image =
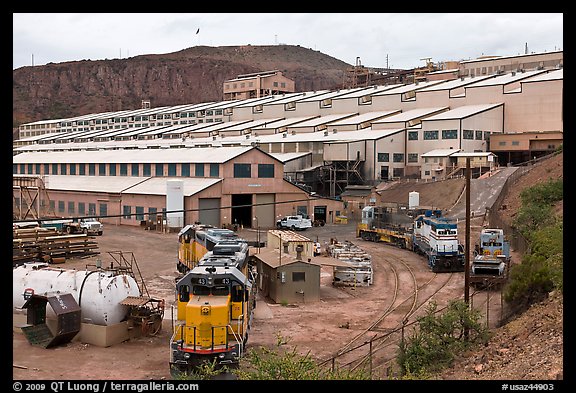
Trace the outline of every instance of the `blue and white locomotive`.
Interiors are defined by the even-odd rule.
[[[417,216],[414,221],[413,232],[413,251],[421,254],[427,257],[430,269],[434,272],[459,272],[465,270],[465,255],[463,245],[459,243],[458,238],[457,221],[452,219],[441,217],[441,210],[427,210],[422,214]]]

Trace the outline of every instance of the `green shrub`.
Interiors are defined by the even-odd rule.
[[[490,334],[487,328],[479,322],[480,314],[478,310],[472,309],[462,300],[453,300],[443,312],[437,315],[437,305],[434,301],[429,305],[424,316],[418,319],[418,326],[414,328],[412,335],[406,340],[401,341],[397,360],[403,375],[409,378],[424,378],[431,373],[437,372],[451,365],[456,355],[476,345],[487,343]]]

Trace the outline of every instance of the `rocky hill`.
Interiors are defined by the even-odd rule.
[[[153,107],[188,104],[222,100],[224,81],[242,74],[274,70],[282,71],[285,76],[294,80],[296,91],[308,91],[339,88],[342,84],[349,64],[314,50],[292,45],[255,46],[248,45],[219,47],[197,46],[172,53],[143,55],[124,59],[100,60],[96,61],[86,60],[23,67],[13,70],[13,118],[14,126],[27,122],[70,117],[92,113],[136,109],[140,108],[142,100],[150,100]]]

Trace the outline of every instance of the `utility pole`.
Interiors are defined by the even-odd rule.
[[[469,288],[470,266],[470,179],[471,175],[470,164],[470,157],[466,157],[466,210],[465,233],[465,270],[464,293],[464,300],[467,306],[469,304]],[[468,339],[468,335],[469,331],[467,326],[465,326],[464,331],[464,335],[466,342]]]

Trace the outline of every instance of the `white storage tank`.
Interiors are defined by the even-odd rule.
[[[182,228],[184,225],[184,205],[183,186],[184,182],[181,180],[167,180],[166,208],[168,212],[173,211],[177,212],[166,213],[167,223],[168,228]]]
[[[418,207],[420,206],[419,199],[419,193],[415,191],[413,191],[409,193],[409,209],[413,209]]]
[[[79,305],[82,313],[82,322],[106,326],[115,324],[124,321],[129,311],[129,307],[120,304],[127,296],[140,296],[141,294],[137,284],[133,277],[125,274],[118,274],[114,271],[102,269],[91,271],[85,271],[69,270],[50,267],[44,263],[27,263],[13,269],[13,311],[18,312],[25,303],[24,294],[27,289],[38,295],[56,292],[71,294]],[[47,317],[55,317],[53,310],[47,306]]]

